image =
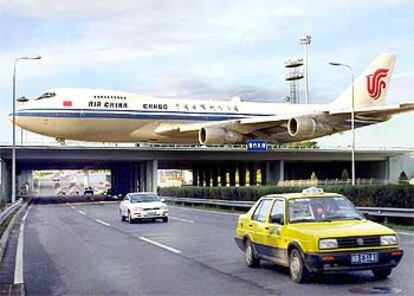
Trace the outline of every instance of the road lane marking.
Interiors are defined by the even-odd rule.
[[[240,215],[244,213],[234,213],[218,211],[206,210],[197,209],[187,208],[189,207],[172,206],[170,205],[169,207],[173,208],[186,210],[193,211],[209,213],[220,214],[235,216],[239,216]]]
[[[83,215],[86,215],[86,213],[80,210],[78,210],[79,213]]]
[[[106,222],[99,219],[94,219],[95,221],[106,226],[112,226],[110,224]]]
[[[24,240],[24,236],[25,222],[29,212],[32,207],[32,205],[30,205],[23,217],[20,224],[20,227],[19,231],[17,249],[16,254],[15,265],[14,280],[14,284],[23,284],[24,282],[23,269],[23,260]]]
[[[72,209],[75,209],[75,206],[71,206]]]
[[[141,236],[142,237],[137,237],[141,240],[156,246],[164,249],[177,254],[181,254],[181,251],[165,245],[155,241],[149,239]]]
[[[171,219],[184,222],[193,223],[195,222],[192,220],[180,218],[174,217],[170,217]]]

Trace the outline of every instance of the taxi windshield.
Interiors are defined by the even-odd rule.
[[[289,222],[295,223],[296,222],[318,222],[323,221],[346,220],[362,220],[363,218],[356,208],[354,206],[347,198],[340,196],[334,196],[330,197],[322,197],[300,198],[289,200]]]
[[[135,203],[146,202],[160,201],[160,200],[157,195],[153,194],[132,194],[130,198],[131,203]]]

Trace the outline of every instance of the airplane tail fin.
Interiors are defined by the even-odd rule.
[[[354,106],[358,107],[380,105],[384,104],[392,73],[396,59],[396,55],[385,53],[377,57],[354,82]],[[352,84],[331,104],[337,107],[350,107],[352,103]]]

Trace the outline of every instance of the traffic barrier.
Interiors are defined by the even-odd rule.
[[[162,197],[168,201],[173,202],[179,204],[200,205],[211,206],[217,206],[227,208],[239,209],[244,210],[248,210],[256,202],[250,201],[238,201],[226,200],[204,199],[185,198],[169,197]],[[389,218],[387,217],[403,218],[414,219],[414,209],[403,208],[375,207],[356,207],[360,212],[371,216]]]
[[[5,227],[4,231],[1,233],[0,231],[0,262],[2,261],[3,257],[7,244],[10,232],[14,224],[16,218],[20,212],[20,211],[25,208],[21,206],[25,203],[23,203],[23,199],[20,199],[13,204],[9,206],[3,211],[0,214],[0,228],[2,229]],[[4,225],[13,214],[14,216],[10,221],[10,223],[6,226]]]

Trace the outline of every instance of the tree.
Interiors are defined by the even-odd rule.
[[[402,171],[400,174],[399,179],[398,177],[399,184],[407,184],[408,182],[408,178],[405,172],[406,171]]]
[[[311,178],[312,181],[317,181],[318,179],[317,175],[315,171],[313,171],[310,178]]]
[[[349,174],[347,170],[348,169],[344,169],[342,172],[341,176],[341,180],[345,180],[345,181],[349,179]]]

